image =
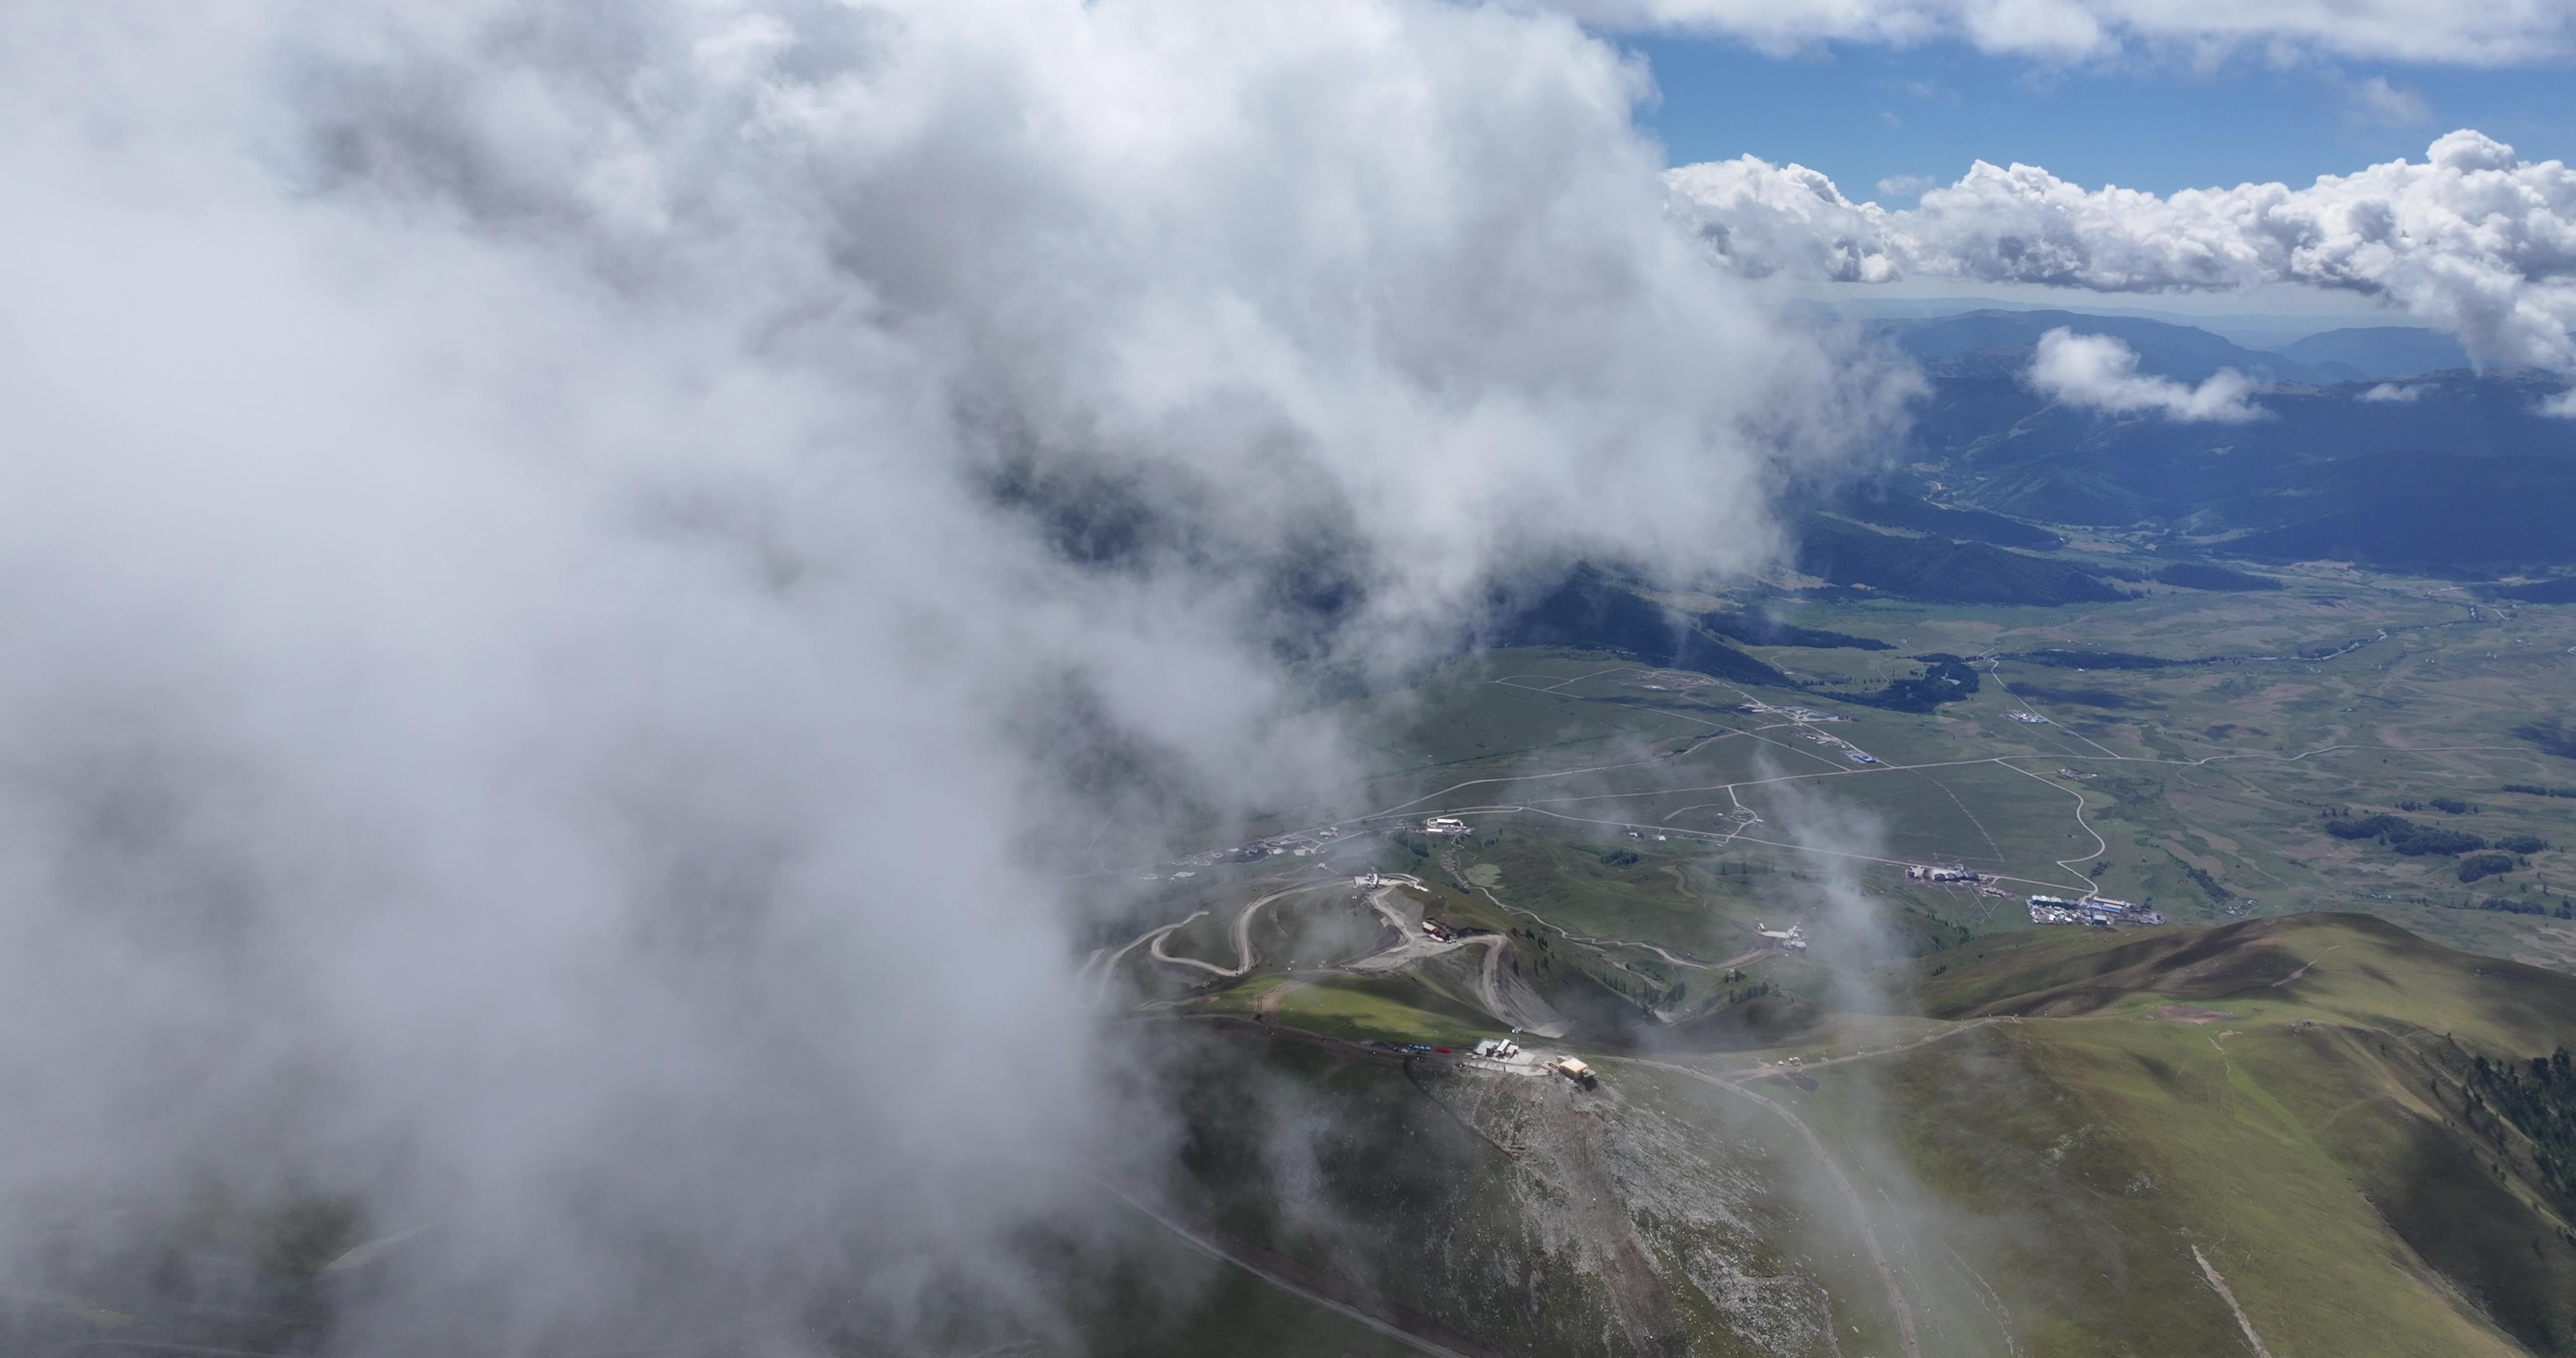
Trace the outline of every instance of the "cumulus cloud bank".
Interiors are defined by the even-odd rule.
[[[2111,413],[2154,411],[2176,420],[2198,422],[2241,422],[2259,418],[2262,413],[2247,402],[2255,384],[2234,369],[2222,369],[2195,386],[2137,373],[2139,357],[2127,344],[2111,336],[2075,334],[2064,326],[2041,335],[2026,376],[2033,387],[2057,401]]]
[[[1824,176],[1798,165],[1774,166],[1752,157],[1680,167],[1667,173],[1676,211],[1740,271],[1756,276],[1785,271],[1840,281],[1883,282],[1910,275],[2046,285],[2116,293],[2231,290],[2267,283],[2292,283],[2380,296],[2430,324],[2456,332],[2482,361],[2576,369],[2576,172],[2557,160],[2523,163],[2509,146],[2465,129],[2437,139],[2422,162],[2394,161],[2297,189],[2275,183],[2157,195],[2112,187],[2086,191],[2035,166],[1976,164],[1956,184],[1923,192],[1918,208],[1894,210],[1848,199]]]
[[[103,6],[43,0],[0,16],[1,321],[0,586],[0,1032],[11,1146],[0,1170],[0,1275],[17,1284],[100,1283],[211,1190],[254,1204],[294,1190],[352,1203],[370,1232],[435,1222],[333,1340],[347,1352],[525,1353],[718,1333],[734,1351],[807,1352],[821,1301],[899,1325],[942,1278],[994,1309],[1029,1304],[995,1252],[1115,1146],[1150,1155],[1159,1124],[1096,1093],[1106,1054],[1073,1018],[1071,902],[1045,846],[1113,823],[1129,842],[1326,789],[1340,770],[1300,674],[1394,669],[1454,637],[1493,578],[1594,546],[1701,567],[1751,563],[1772,543],[1762,492],[1782,462],[1830,455],[1879,427],[1900,384],[1856,380],[1672,225],[1652,152],[1629,125],[1636,73],[1565,18],[1414,0],[970,0]]]

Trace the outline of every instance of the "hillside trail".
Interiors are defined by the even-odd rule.
[[[1849,1209],[1873,1269],[1882,1284],[1904,1358],[1923,1358],[1913,1312],[1901,1289],[1866,1202],[1820,1138],[1806,1122],[1785,1105],[1733,1081],[1677,1064],[1631,1058],[1630,1062],[1675,1072],[1729,1091],[1759,1103],[1786,1121],[1806,1144]]]
[[[1462,949],[1479,948],[1485,953],[1475,974],[1479,1004],[1498,1021],[1516,1030],[1553,1040],[1571,1031],[1571,1023],[1528,988],[1503,972],[1502,962],[1511,943],[1506,935],[1487,933],[1443,940],[1425,935],[1390,899],[1397,884],[1391,882],[1369,894],[1368,903],[1398,935],[1398,941],[1387,948],[1348,964],[1346,970],[1364,974],[1392,973]],[[1407,880],[1418,887],[1418,879]]]
[[[2222,1276],[2196,1244],[2191,1250],[2207,1281],[2225,1302],[2232,1313],[2244,1338],[2258,1358],[2272,1358],[2272,1354],[2257,1335],[2246,1313]]]
[[[1801,1061],[1794,1069],[1805,1071],[1908,1051],[1993,1023],[2019,1020],[2001,1017],[1990,1016],[1956,1024],[1900,1044],[1810,1061]]]
[[[1603,960],[1646,983],[1653,984],[1653,978],[1641,976],[1608,952],[1611,948],[1626,947],[1652,952],[1671,964],[1705,970],[1722,970],[1763,955],[1772,949],[1758,948],[1728,962],[1708,963],[1675,954],[1658,945],[1638,940],[1600,938],[1578,934],[1536,913],[1503,901],[1493,890],[1470,879],[1458,867],[1455,849],[1444,853],[1439,860],[1444,871],[1454,880],[1509,914],[1530,920],[1534,925],[1547,928],[1564,941],[1582,946],[1602,955]]]
[[[1292,1261],[1266,1250],[1252,1249],[1203,1223],[1188,1220],[1151,1197],[1099,1176],[1084,1176],[1198,1252],[1241,1269],[1280,1290],[1353,1321],[1374,1332],[1434,1358],[1487,1358],[1491,1355],[1470,1354],[1407,1329],[1325,1290],[1331,1279],[1302,1268],[1294,1271],[1308,1276],[1291,1276]]]
[[[1149,952],[1160,960],[1183,961],[1163,955],[1159,950],[1163,939],[1206,913],[1201,909],[1180,921],[1150,929],[1116,950],[1100,949],[1076,977],[1077,988],[1087,976],[1092,979],[1092,990],[1087,1001],[1088,1008],[1100,1008],[1106,1004],[1115,979],[1116,966],[1138,946],[1150,944]]]

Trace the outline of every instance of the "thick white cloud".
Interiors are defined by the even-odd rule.
[[[2063,326],[2044,333],[2036,346],[2026,377],[2034,388],[2062,403],[2113,413],[2156,412],[2174,420],[2192,422],[2242,422],[2260,418],[2262,412],[2247,402],[2255,384],[2234,369],[2222,369],[2195,386],[2137,373],[2139,356],[2121,340],[2103,335],[2078,335]]]
[[[1955,184],[1923,193],[1918,208],[1892,210],[1847,199],[1825,177],[1795,165],[1776,167],[1752,158],[1680,167],[1667,173],[1677,210],[1742,271],[1757,276],[1787,269],[1836,280],[1876,282],[1917,275],[2131,293],[2224,290],[2280,281],[2382,296],[2425,322],[2454,331],[2484,361],[2576,368],[2576,172],[2560,161],[2521,162],[2509,146],[2465,129],[2437,139],[2422,162],[2394,161],[2297,189],[2274,183],[2157,195],[2112,187],[2086,191],[2035,166],[1977,163]]]
[[[132,5],[42,0],[0,12],[0,633],[0,1090],[0,1283],[42,1283],[42,1263],[133,1246],[211,1185],[256,1202],[281,1183],[354,1196],[374,1230],[440,1223],[417,1247],[453,1269],[402,1272],[340,1339],[350,1352],[566,1352],[706,1335],[736,1350],[804,1353],[823,1297],[886,1307],[1045,1212],[1111,1147],[1153,1150],[1152,1118],[1099,1093],[1106,1059],[1071,1002],[1078,905],[1058,843],[1151,846],[1179,820],[1310,801],[1343,769],[1289,658],[1340,672],[1392,669],[1455,637],[1493,577],[1593,546],[1702,567],[1753,562],[1773,541],[1761,494],[1782,461],[1827,454],[1874,428],[1903,384],[1855,379],[1678,231],[1629,112],[1635,73],[1564,18],[1419,0],[986,0]]]
[[[2140,48],[2196,58],[2239,48],[2426,62],[2504,65],[2548,59],[2571,50],[2571,10],[2555,0],[2501,0],[2497,3],[2461,4],[2435,0],[2280,0],[2255,5],[2213,0],[1744,0],[1555,0],[1560,7],[1601,25],[1674,28],[1737,38],[1776,52],[1832,40],[1906,46],[1958,40],[1985,52],[2058,60],[2089,58]]]

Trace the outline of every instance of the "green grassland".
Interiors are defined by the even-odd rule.
[[[2208,928],[1980,941],[1914,964],[1924,1005],[1952,1017],[2027,1015],[1879,1062],[1851,1120],[1903,1148],[1911,1176],[1985,1220],[2061,1222],[2060,1226],[1997,1232],[1988,1276],[2018,1313],[2057,1316],[2056,1352],[2118,1352],[2100,1338],[2148,1321],[2139,1303],[2157,1291],[2191,1295],[2189,1245],[2205,1248],[2276,1352],[2375,1353],[2515,1352],[2576,1352],[2576,1203],[2550,1199],[2513,1142],[2468,1130],[2458,1078],[2470,1055],[2523,1056],[2576,1040],[2576,981],[2554,972],[2451,951],[2368,917],[2310,915]],[[1831,1074],[1811,1098],[1831,1102]]]
[[[1309,979],[1270,973],[1187,1004],[1185,1012],[1220,1014],[1263,1014],[1281,1024],[1351,1040],[1467,1046],[1482,1038],[1504,1036],[1507,1029],[1471,1006],[1410,978],[1328,975]]]
[[[2576,717],[2576,607],[2480,603],[2444,583],[2316,565],[2278,569],[2284,590],[2230,595],[2142,585],[2131,600],[2027,609],[1674,594],[1683,610],[1754,606],[1799,627],[1886,640],[1894,648],[1744,646],[1804,687],[1751,687],[1602,650],[1520,647],[1457,658],[1409,689],[1346,705],[1369,759],[1332,817],[1334,869],[1409,872],[1408,910],[1509,939],[1502,965],[1575,1022],[1563,1044],[1604,1068],[1597,1095],[1483,1074],[1428,1081],[1323,1060],[1288,1084],[1319,1116],[1377,1121],[1332,1145],[1371,1175],[1408,1146],[1456,1178],[1380,1215],[1346,1184],[1341,1209],[1414,1254],[1344,1253],[1344,1264],[1453,1280],[1466,1268],[1520,1269],[1560,1315],[1526,1333],[1469,1307],[1438,1312],[1498,1352],[1895,1353],[1903,1346],[1873,1247],[1926,1354],[2201,1354],[2249,1351],[2248,1324],[2272,1355],[2576,1353],[2576,1204],[2553,1196],[2533,1143],[2466,1093],[2471,1061],[2539,1056],[2576,1037],[2576,922],[2555,917],[2576,886],[2576,800],[2503,791],[2506,784],[2576,787],[2576,760],[2547,723]],[[1313,970],[1338,925],[1323,907],[1256,926],[1260,965],[1239,985],[1193,979],[1179,1008],[1349,1040],[1458,1043],[1496,1032],[1466,951],[1369,978]],[[1157,889],[1165,923],[1204,905],[1189,952],[1229,963],[1231,913],[1284,877],[1260,864]],[[2021,896],[2097,891],[2162,910],[2172,927],[2108,931],[2029,925]],[[2459,853],[2401,853],[2401,837],[2328,833],[2378,815],[2508,846],[2502,872],[2466,883]],[[1973,658],[1977,687],[1928,711],[1893,710],[1879,694],[1937,653]],[[1992,890],[1908,879],[1905,865],[1959,863],[1990,875]],[[1272,1207],[1241,1206],[1247,1231],[1297,1233]],[[1794,923],[1812,946],[1792,953],[1755,931]],[[1463,837],[1420,833],[1440,813],[1468,821]],[[1730,1170],[1693,1159],[1705,1141],[1741,1158]]]
[[[1893,601],[1795,603],[1780,612],[1793,625],[1881,638],[1897,651],[1750,646],[1750,651],[1819,687],[1774,690],[1652,669],[1609,652],[1553,649],[1490,651],[1452,662],[1415,690],[1351,709],[1389,758],[1349,805],[1386,823],[1448,810],[1583,849],[1640,830],[1689,841],[1688,853],[1814,869],[1859,867],[1870,895],[1979,933],[2019,925],[2019,911],[1964,892],[1906,884],[1899,862],[1956,862],[2002,876],[2014,892],[2102,890],[2188,922],[2323,908],[2368,910],[2455,945],[2576,967],[2576,924],[2554,916],[2576,893],[2576,802],[2502,792],[2506,783],[2576,784],[2576,763],[2518,731],[2576,710],[2576,609],[2484,604],[2441,584],[2322,566],[2284,570],[2282,592],[2225,595],[2147,586],[2139,599],[2074,608],[1947,608]],[[1716,946],[1749,913],[1733,892],[1606,888],[1574,859],[1515,865],[1485,854],[1514,886],[1503,894],[1580,933],[1653,942],[1685,954]],[[2435,821],[2492,841],[2542,840],[2499,875],[2464,884],[2456,855],[2408,856],[2324,834],[2325,815],[2340,810]],[[1922,669],[1906,657],[1934,650],[1978,658],[1979,691],[1927,713],[1889,711],[1836,698]],[[2027,658],[2070,649],[2208,662],[2143,669],[2044,663]],[[1750,700],[1846,718],[1808,727],[1738,708]],[[1814,734],[1848,741],[1881,762],[1861,765]],[[2437,798],[2471,803],[2474,812],[2407,811]],[[1716,596],[1675,596],[1681,606],[1716,606]],[[2527,913],[2476,907],[2511,900]]]
[[[1255,1080],[1329,1124],[1331,1243],[1247,1186],[1242,1151],[1209,1152],[1197,1186],[1245,1232],[1382,1281],[1402,1301],[1496,1352],[1890,1353],[1900,1346],[1877,1253],[1924,1354],[2198,1355],[2246,1351],[2240,1320],[2203,1270],[2216,1270],[2266,1349],[2275,1355],[2576,1353],[2576,1203],[2552,1196],[2514,1132],[2466,1109],[2461,1074],[2474,1056],[2520,1057],[2576,1042],[2576,977],[2444,948],[2365,915],[2298,915],[2148,931],[2016,931],[1879,968],[1875,979],[1914,1015],[1837,1014],[1787,1048],[1700,1056],[1595,1052],[1605,1084],[1590,1094],[1549,1079],[1373,1064],[1272,1041],[1220,1086]],[[1543,1335],[1516,1328],[1521,1312],[1490,1299],[1463,1306],[1446,1289],[1464,1274],[1496,1269],[1537,1276],[1556,1315]],[[1362,996],[1381,1013],[1427,1013],[1404,992],[1312,985],[1297,991]],[[1626,1292],[1599,1261],[1605,1239],[1634,1246]],[[1337,999],[1303,1017],[1280,1005],[1282,1021],[1324,1030]],[[1591,1257],[1586,1283],[1549,1271]]]

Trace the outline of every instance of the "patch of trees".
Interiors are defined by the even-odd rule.
[[[2459,831],[2416,823],[2397,816],[2383,814],[2363,817],[2329,813],[2325,829],[2335,837],[2351,840],[2378,839],[2399,854],[2409,856],[2454,855],[2486,848],[2487,842],[2478,836]]]
[[[2511,856],[2499,853],[2479,853],[2463,859],[2459,864],[2456,875],[2460,882],[2469,883],[2513,871],[2518,864]],[[2533,906],[2527,912],[2509,904],[2499,907],[2491,897],[2488,903],[2481,904],[2482,909],[2506,909],[2514,913],[2542,913],[2541,907]]]
[[[1865,522],[2011,547],[2052,550],[2066,545],[2063,536],[1989,511],[1940,507],[1915,497],[1857,491],[1837,498],[1831,505],[1837,512]]]
[[[2518,854],[2527,854],[2539,852],[2549,847],[2548,843],[2536,836],[2524,834],[2500,838],[2493,841],[2494,847]]]
[[[2484,1109],[2507,1122],[2527,1140],[2539,1179],[2563,1202],[2576,1204],[2576,1061],[2563,1045],[2552,1056],[2494,1063],[2484,1056],[2475,1057],[2466,1083]]]
[[[2576,799],[2576,787],[2555,787],[2527,784],[2510,784],[2504,784],[2502,790],[2510,793],[2557,798]]]
[[[1785,623],[1769,617],[1743,612],[1714,611],[1698,615],[1695,620],[1700,627],[1718,636],[1752,644],[1814,648],[1836,648],[1870,650],[1892,650],[1892,644],[1877,639],[1823,629],[1807,628]]]
[[[2079,705],[2109,710],[2162,710],[2162,704],[2098,687],[2055,687],[2024,682],[2015,689],[2019,695],[2030,701]]]
[[[1976,670],[1963,658],[1941,652],[1912,657],[1927,666],[1924,675],[1892,681],[1874,694],[1838,695],[1843,701],[1901,712],[1930,713],[1943,703],[1957,701],[1978,692],[1980,680]]]
[[[2512,728],[2512,733],[2538,746],[2546,752],[2565,758],[2576,759],[2576,729],[2571,729],[2562,718],[2552,717]]]
[[[2175,659],[2112,651],[2052,648],[2033,652],[2011,654],[2005,658],[2033,665],[2070,669],[2144,670],[2208,664],[2213,658]]]
[[[2052,605],[2076,602],[2110,602],[2133,597],[2074,563],[2026,555],[1980,542],[1898,536],[1819,515],[1803,521],[1794,567],[1837,586],[1868,586],[1880,593],[1933,602]]]
[[[2552,910],[2546,902],[2535,902],[2503,897],[2490,896],[2477,901],[2473,907],[2465,904],[2448,907],[2458,909],[2475,909],[2480,911],[2527,916],[2548,916]]]
[[[2395,803],[2400,810],[2419,811],[2429,804],[2432,809],[2447,814],[2474,814],[2482,811],[2482,807],[2455,798],[2437,797],[2424,804],[2409,799]]]
[[[2224,905],[2234,900],[2231,894],[2207,871],[2187,862],[2181,864],[2185,873],[2213,903]]]
[[[2284,588],[2282,582],[2273,578],[2204,563],[2174,563],[2157,570],[2153,578],[2163,583],[2189,589],[2223,592],[2249,592],[2276,591]]]

